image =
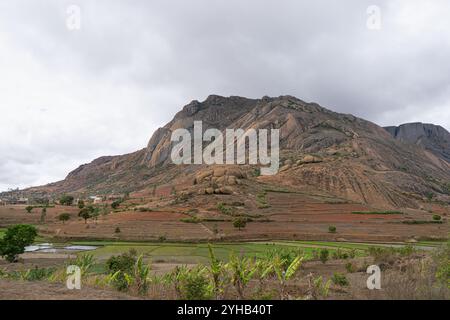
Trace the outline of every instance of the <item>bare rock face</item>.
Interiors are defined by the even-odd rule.
[[[199,166],[193,165],[173,166],[170,157],[172,148],[171,133],[181,127],[192,132],[194,121],[203,121],[203,130],[214,128],[221,130],[230,129],[280,129],[280,145],[283,165],[277,175],[265,179],[275,185],[292,185],[320,191],[362,203],[391,206],[415,206],[414,198],[422,197],[428,193],[445,196],[446,186],[450,180],[450,134],[442,127],[420,124],[412,124],[384,129],[368,121],[350,115],[333,112],[313,103],[308,103],[291,96],[267,97],[260,99],[249,99],[241,97],[224,97],[212,95],[202,102],[192,101],[176,114],[172,121],[156,131],[151,138],[146,148],[128,155],[100,158],[71,172],[65,180],[43,187],[33,188],[34,191],[45,190],[54,193],[110,192],[114,190],[140,191],[160,182],[173,184],[184,179],[201,194],[231,194],[258,182],[259,178],[237,166]]]
[[[421,146],[432,153],[450,163],[450,133],[445,129],[443,127],[431,124],[417,123],[409,123],[398,126],[385,127],[386,130],[395,138],[405,142],[415,144]]]

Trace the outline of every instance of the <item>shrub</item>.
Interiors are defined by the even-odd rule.
[[[95,262],[94,256],[91,254],[83,254],[78,256],[75,260],[70,261],[70,264],[78,266],[80,268],[81,274],[82,276],[88,273],[93,266]]]
[[[136,255],[138,254],[134,251],[130,250],[128,253],[124,253],[118,256],[113,256],[108,259],[106,263],[106,267],[110,274],[112,274],[111,282],[114,288],[115,288],[119,291],[127,291],[131,283],[129,275],[133,273],[135,265],[137,261]]]
[[[197,267],[188,271],[185,277],[182,282],[181,289],[183,299],[190,300],[206,300],[211,298],[212,294],[206,268],[202,266]]]
[[[328,249],[321,249],[319,254],[319,258],[321,262],[325,264],[328,260],[329,256],[329,252]]]
[[[433,220],[436,221],[440,221],[441,220],[441,216],[436,214],[434,215],[433,216]]]
[[[334,284],[341,286],[348,286],[349,283],[345,275],[336,272],[336,273],[333,274],[332,280]]]
[[[310,297],[308,298],[311,298],[315,300],[322,298],[326,298],[328,296],[330,287],[331,285],[331,280],[324,282],[322,276],[320,276],[316,278],[315,279],[311,273],[308,277],[308,289]]]
[[[119,227],[117,227],[116,226],[115,231],[116,234],[121,233],[121,231]]]
[[[352,264],[354,263],[349,262],[345,264],[345,268],[348,273],[352,273],[355,272],[356,269],[354,265]]]
[[[30,225],[15,225],[7,229],[2,239],[0,239],[0,255],[4,257],[8,262],[16,262],[18,255],[24,252],[26,246],[31,245],[37,235],[37,231],[35,227]]]
[[[344,251],[339,248],[334,252],[332,254],[332,258],[337,260],[342,259],[348,259],[349,257],[349,253]]]
[[[31,213],[33,209],[33,206],[28,206],[24,209],[29,213]]]
[[[426,192],[426,193],[425,195],[428,201],[432,201],[432,200],[434,197],[435,196],[434,193],[430,192]]]
[[[330,233],[335,233],[336,231],[336,227],[334,226],[330,226],[329,225],[328,230]]]
[[[34,269],[30,269],[26,272],[25,279],[25,280],[30,281],[38,281],[46,279],[47,279],[57,270],[54,268],[41,268],[35,267]]]
[[[450,241],[446,241],[448,242],[444,245],[434,254],[433,259],[436,265],[436,272],[435,276],[438,281],[449,289],[450,289]]]
[[[232,215],[233,213],[233,209],[227,206],[225,203],[221,202],[217,204],[217,208],[222,214],[227,215]]]

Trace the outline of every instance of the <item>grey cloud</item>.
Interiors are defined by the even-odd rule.
[[[357,115],[384,125],[420,120],[436,123],[450,129],[450,65],[447,60],[450,55],[450,2],[443,0],[426,2],[418,0],[353,0],[342,2],[321,0],[312,2],[292,0],[245,1],[195,0],[150,1],[88,0],[41,1],[20,0],[0,4],[0,101],[0,136],[0,189],[10,186],[25,186],[60,179],[75,166],[101,155],[130,152],[143,147],[155,128],[164,124],[185,104],[194,99],[200,100],[211,94],[253,96],[292,94],[306,101],[314,101],[333,110]],[[79,5],[81,9],[82,29],[71,33],[65,26],[67,5]],[[367,7],[375,3],[381,7],[382,28],[379,32],[366,29]]]

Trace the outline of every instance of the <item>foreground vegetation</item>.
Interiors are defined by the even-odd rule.
[[[331,243],[307,250],[276,244],[245,244],[251,249],[266,246],[271,249],[263,251],[235,251],[239,244],[205,245],[191,245],[191,248],[206,256],[208,260],[203,263],[175,265],[172,270],[161,274],[153,272],[152,263],[156,263],[148,252],[142,249],[148,246],[131,243],[101,248],[89,254],[79,254],[77,258],[66,262],[65,266],[48,268],[36,268],[20,271],[0,270],[0,278],[30,281],[42,280],[60,283],[66,282],[66,266],[75,265],[80,267],[84,285],[123,292],[139,297],[158,299],[185,299],[189,300],[218,299],[327,299],[331,292],[339,292],[352,289],[349,277],[356,272],[364,273],[370,262],[380,266],[385,275],[387,298],[449,298],[450,280],[450,242],[431,254],[426,254],[409,245],[400,248],[367,246],[364,251],[355,244],[349,244],[351,248],[342,248],[330,249]],[[335,272],[328,278],[314,272],[303,272],[304,264],[312,260],[325,266],[335,260],[345,261],[346,272]],[[189,247],[181,244],[177,249],[173,244],[161,244],[158,248],[165,248],[173,253]],[[105,253],[101,251],[117,248],[118,254],[109,255],[107,261],[100,261]]]

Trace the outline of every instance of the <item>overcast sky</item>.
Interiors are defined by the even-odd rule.
[[[0,189],[38,185],[63,179],[70,170],[99,156],[127,153],[143,148],[156,128],[168,122],[181,107],[192,100],[203,100],[210,94],[247,96],[254,98],[290,94],[307,101],[314,101],[332,110],[354,114],[382,125],[390,125],[416,121],[436,123],[450,129],[450,0],[332,1],[268,0],[182,0],[176,1],[52,0],[0,0]],[[381,15],[381,30],[375,30],[377,14],[367,13],[369,5],[379,6]],[[75,4],[81,11],[78,30],[76,11],[66,9]]]

